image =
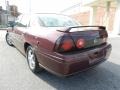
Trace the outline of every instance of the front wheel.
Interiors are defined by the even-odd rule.
[[[27,49],[26,53],[28,64],[29,67],[32,72],[35,73],[39,72],[43,70],[39,65],[39,61],[38,63],[34,50],[32,46],[28,46]]]
[[[9,46],[13,46],[11,37],[10,36],[8,32],[6,35],[6,41]]]

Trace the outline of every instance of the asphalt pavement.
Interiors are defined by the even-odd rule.
[[[0,90],[120,90],[120,38],[118,37],[114,38],[110,38],[109,41],[112,44],[113,48],[110,58],[105,62],[94,68],[67,78],[61,78],[54,75],[44,70],[44,71],[36,75],[31,72],[28,67],[27,62],[25,58],[16,48],[8,46],[5,41],[5,31],[0,31]]]

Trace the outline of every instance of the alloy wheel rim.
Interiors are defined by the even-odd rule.
[[[35,56],[32,50],[30,50],[32,49],[28,50],[28,59],[29,67],[33,70],[35,67]]]
[[[7,40],[8,44],[12,45],[12,42],[10,37],[8,33],[7,38]]]

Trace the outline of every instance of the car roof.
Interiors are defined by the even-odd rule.
[[[27,14],[20,14],[24,16],[25,15],[32,17],[35,16],[40,16],[40,15],[42,16],[46,15],[44,16],[55,16],[53,15],[58,16],[65,16],[70,17],[68,16],[63,14],[55,13],[31,13]]]

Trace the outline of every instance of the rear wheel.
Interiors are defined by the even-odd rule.
[[[13,46],[11,37],[10,36],[8,32],[6,35],[6,41],[9,46]]]
[[[37,60],[34,50],[32,46],[28,46],[27,49],[26,53],[27,55],[26,54],[27,58],[28,65],[30,69],[33,73],[35,73],[39,72],[43,70],[43,68],[39,66],[39,62]]]

